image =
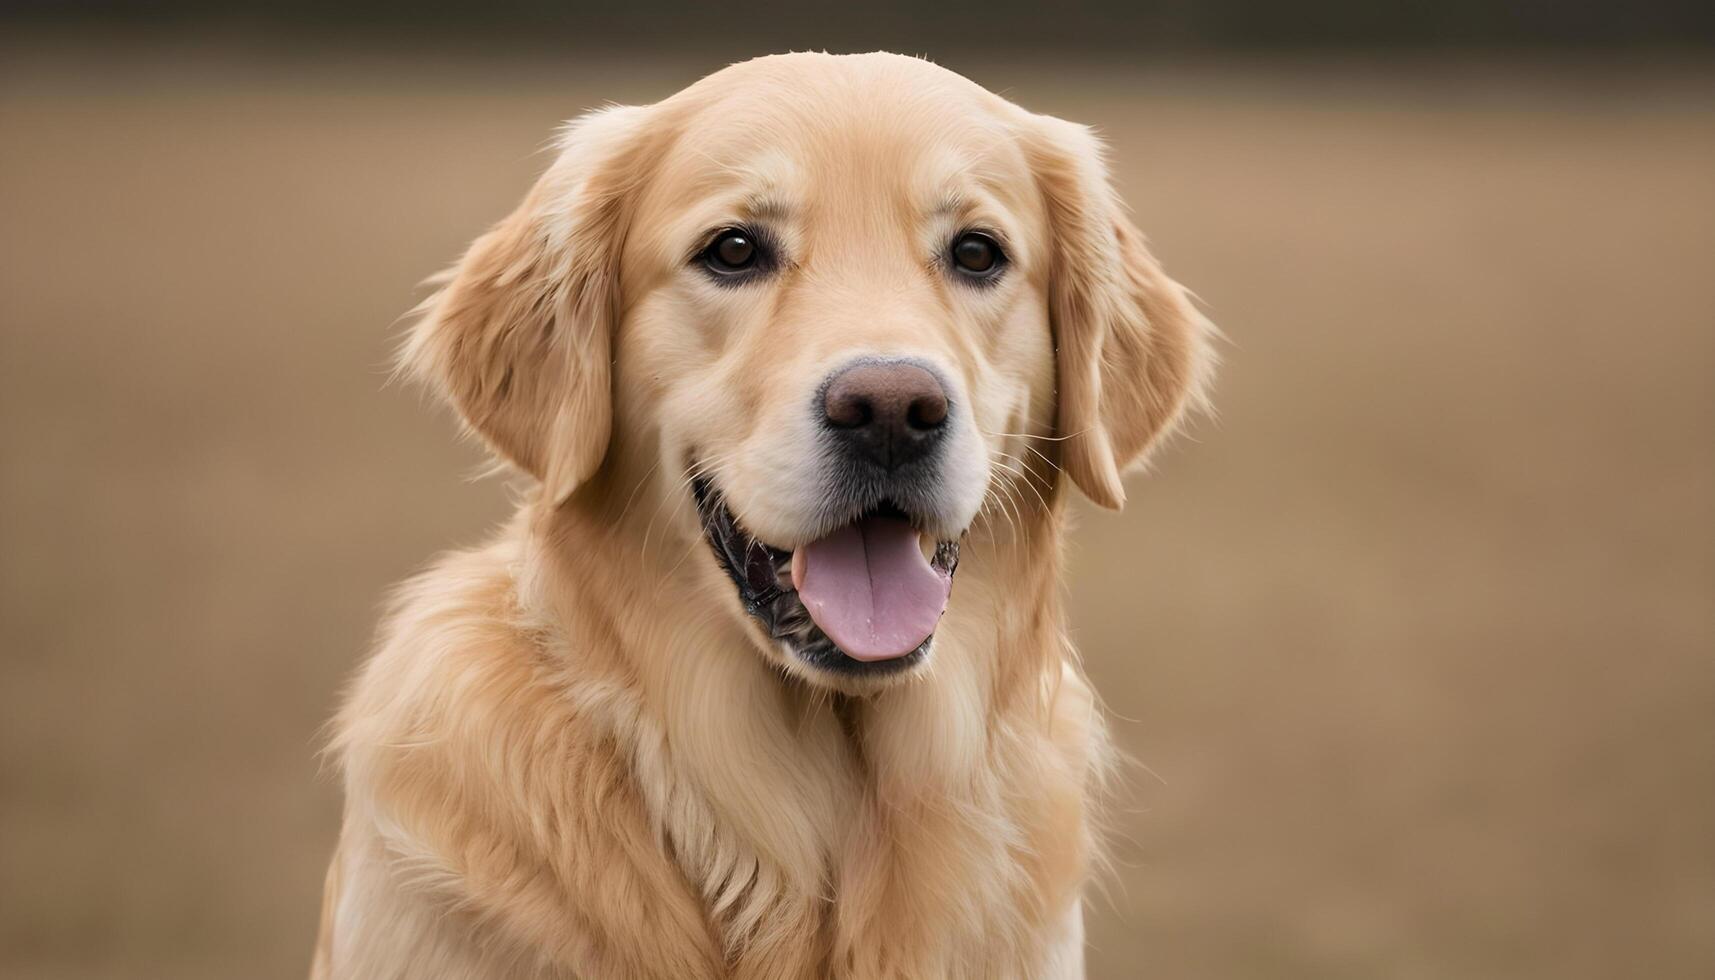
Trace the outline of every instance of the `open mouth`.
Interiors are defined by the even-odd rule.
[[[959,553],[958,541],[937,541],[932,556],[923,555],[920,533],[901,509],[884,503],[825,536],[790,552],[761,542],[741,526],[709,479],[698,479],[692,486],[705,534],[721,564],[736,585],[745,610],[792,655],[814,667],[835,673],[876,675],[903,671],[924,660],[949,595]]]

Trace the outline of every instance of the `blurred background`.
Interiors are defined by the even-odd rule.
[[[69,2],[5,4],[0,45],[0,975],[15,979],[300,977],[306,968],[340,800],[317,760],[318,731],[367,644],[384,590],[440,550],[477,541],[507,510],[503,486],[469,479],[480,457],[416,391],[383,385],[390,343],[419,283],[523,195],[556,122],[608,101],[651,102],[736,58],[797,47],[922,53],[1029,107],[1099,126],[1112,143],[1119,184],[1171,272],[1198,291],[1231,338],[1211,420],[1166,452],[1122,515],[1083,514],[1069,582],[1078,637],[1136,770],[1121,819],[1117,875],[1091,909],[1090,974],[1099,978],[1707,978],[1715,975],[1715,57],[1715,6],[1705,2],[1369,4],[1342,0],[872,6],[484,3]]]

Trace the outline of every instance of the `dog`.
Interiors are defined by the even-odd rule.
[[[1087,128],[1029,112],[928,61],[894,55],[786,54],[733,65],[654,105],[597,110],[563,129],[556,158],[520,205],[439,278],[402,348],[401,363],[448,400],[464,423],[522,482],[518,512],[485,546],[444,557],[398,591],[377,643],[331,727],[346,798],[311,976],[325,980],[409,978],[1057,978],[1083,976],[1082,892],[1098,858],[1101,786],[1110,752],[1099,711],[1069,640],[1058,584],[1071,486],[1104,508],[1123,504],[1122,478],[1204,397],[1212,326],[1154,260],[1109,183],[1100,142]]]

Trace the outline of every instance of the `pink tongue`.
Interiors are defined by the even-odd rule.
[[[898,658],[912,652],[931,635],[946,606],[951,578],[933,569],[920,550],[918,532],[905,521],[877,516],[847,526],[822,539],[803,546],[794,555],[793,576],[800,598],[813,620],[842,651],[861,662]]]

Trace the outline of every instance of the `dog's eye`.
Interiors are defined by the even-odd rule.
[[[961,274],[974,279],[989,279],[996,275],[1005,264],[1005,256],[996,240],[988,235],[978,232],[965,232],[956,239],[949,250],[953,265]]]
[[[728,275],[746,272],[756,267],[761,256],[760,248],[753,237],[742,229],[730,229],[720,232],[702,253],[702,260],[709,269],[719,274]]]

